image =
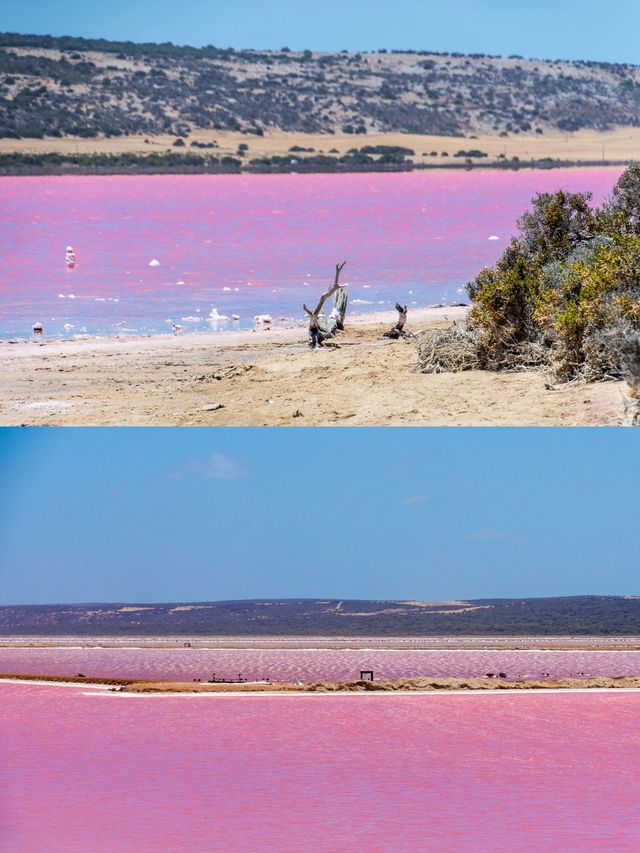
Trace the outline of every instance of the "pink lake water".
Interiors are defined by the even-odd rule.
[[[170,331],[173,322],[192,330],[252,327],[254,314],[265,313],[290,321],[300,319],[302,301],[314,301],[333,277],[334,263],[347,257],[344,281],[350,282],[351,311],[381,310],[400,302],[420,307],[468,301],[464,286],[482,266],[495,263],[515,228],[515,223],[535,193],[559,189],[591,190],[597,204],[609,193],[621,171],[613,169],[577,169],[569,170],[501,172],[491,171],[332,175],[289,175],[8,177],[0,179],[0,338],[29,337],[34,322],[43,322],[46,337],[70,337],[80,334],[150,334]],[[74,247],[78,264],[72,271],[64,265],[66,245]],[[241,315],[238,323],[210,321],[212,308],[224,316]]]
[[[65,687],[0,684],[0,848],[8,853],[66,853],[256,851],[630,851],[640,850],[640,693],[288,696],[132,697]]]
[[[640,676],[640,651],[453,650],[323,649],[212,649],[190,648],[161,649],[145,648],[60,648],[0,648],[0,673],[71,676],[81,673],[88,677],[111,677],[177,680],[208,679],[214,671],[217,677],[235,679],[240,675],[248,680],[301,681],[333,680],[342,681],[358,679],[361,669],[372,669],[376,678],[423,677],[471,677],[504,671],[510,679],[579,676]]]

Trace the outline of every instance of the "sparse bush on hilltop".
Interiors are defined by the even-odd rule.
[[[630,383],[637,381],[640,322],[640,167],[635,163],[621,176],[609,200],[598,211],[589,207],[590,194],[559,192],[538,195],[518,223],[519,230],[494,267],[483,269],[467,287],[473,303],[467,329],[454,328],[423,339],[419,344],[419,364],[425,372],[478,368],[494,370],[550,365],[559,379],[566,380],[579,376],[592,380],[607,378],[629,378]]]

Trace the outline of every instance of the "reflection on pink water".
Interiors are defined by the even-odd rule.
[[[597,203],[609,192],[620,172],[609,168],[549,171],[326,175],[218,176],[8,177],[0,181],[0,337],[28,336],[34,321],[44,322],[46,337],[83,333],[168,332],[175,321],[193,330],[212,327],[207,319],[213,306],[222,315],[240,314],[246,326],[257,312],[298,318],[302,304],[326,284],[338,259],[347,258],[352,310],[376,310],[399,301],[420,306],[467,300],[464,285],[484,265],[494,263],[535,191],[592,190]],[[64,259],[68,244],[76,251],[77,266],[68,270]],[[212,325],[221,330],[235,325],[224,322]]]
[[[240,674],[250,680],[270,679],[276,681],[352,680],[359,677],[360,669],[373,669],[377,678],[428,676],[441,677],[463,677],[480,676],[490,672],[504,672],[512,679],[525,677],[539,678],[547,673],[552,677],[605,675],[609,676],[640,675],[640,651],[406,650],[316,649],[200,649],[194,648],[162,649],[0,648],[0,672],[22,674],[74,675],[80,672],[89,677],[126,677],[177,680],[208,679],[214,670],[217,677],[235,678]]]
[[[24,853],[104,853],[116,851],[312,851],[478,851],[632,851],[640,848],[640,740],[640,697],[638,693],[485,695],[229,697],[223,698],[86,696],[81,689],[1,684],[0,770],[2,850]]]

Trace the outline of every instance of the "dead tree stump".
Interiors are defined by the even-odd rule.
[[[404,327],[406,322],[408,310],[407,306],[403,306],[398,303],[396,303],[395,307],[398,312],[398,320],[394,327],[383,333],[383,337],[393,339],[414,337],[413,332],[405,331]]]

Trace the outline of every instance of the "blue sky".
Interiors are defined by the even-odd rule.
[[[175,601],[297,596],[435,599],[589,594],[639,594],[637,475],[640,459],[639,430],[449,429],[120,429],[6,429],[0,431],[0,604],[105,601]]]
[[[509,55],[514,53],[530,57],[582,59],[639,63],[640,57],[637,35],[640,24],[640,3],[636,0],[615,0],[611,4],[593,0],[516,0],[454,0],[398,0],[392,4],[386,0],[181,0],[107,0],[103,3],[84,0],[0,0],[0,30],[58,35],[72,35],[141,41],[171,41],[182,44],[242,47],[335,50],[373,50],[381,48],[408,48]]]

